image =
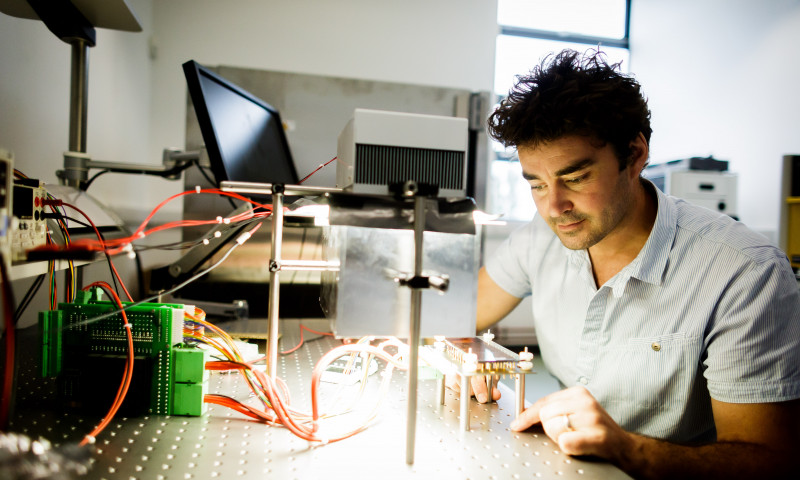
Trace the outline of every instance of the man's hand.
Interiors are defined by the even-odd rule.
[[[487,403],[489,399],[485,376],[482,375],[470,376],[470,390],[469,395],[474,395],[479,403]],[[456,392],[460,392],[461,388],[461,375],[448,375],[445,380],[446,386]],[[496,386],[498,377],[495,377],[494,387],[492,393],[492,400],[496,401],[500,399],[501,395],[499,390]]]
[[[800,446],[800,400],[777,403],[753,404],[730,404],[711,399],[717,431],[717,443],[693,446],[680,445],[624,431],[583,387],[572,387],[543,397],[522,413],[511,425],[512,430],[520,431],[540,422],[546,434],[557,443],[563,452],[572,455],[592,455],[607,459],[635,478],[652,479],[710,479],[793,478],[795,471],[794,455]]]
[[[629,450],[633,444],[633,437],[616,423],[585,388],[578,386],[559,391],[541,398],[522,413],[511,425],[512,430],[521,431],[537,423],[541,423],[546,434],[557,444],[563,452],[572,455],[594,455],[614,461],[619,461],[618,455]]]

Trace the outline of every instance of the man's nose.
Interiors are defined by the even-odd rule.
[[[551,218],[556,218],[573,209],[573,204],[570,198],[569,192],[564,188],[557,185],[550,189],[548,197],[548,212]]]

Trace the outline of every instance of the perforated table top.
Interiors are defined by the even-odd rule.
[[[566,456],[540,429],[519,433],[510,431],[508,425],[514,417],[514,394],[506,389],[499,402],[485,405],[470,401],[470,432],[459,431],[459,394],[447,390],[443,406],[436,401],[436,380],[420,380],[414,464],[406,464],[406,430],[407,382],[404,373],[395,370],[388,395],[374,425],[351,438],[325,445],[314,445],[295,436],[285,428],[256,423],[225,407],[212,405],[203,417],[147,416],[136,418],[116,418],[98,438],[92,467],[84,479],[145,479],[268,478],[293,479],[380,478],[471,479],[550,478],[613,479],[630,478],[611,464]],[[56,412],[53,381],[37,377],[35,362],[21,362],[15,413],[10,430],[33,437],[44,437],[55,445],[78,441],[91,430],[100,417],[91,419]],[[305,410],[310,404],[310,374],[317,359],[341,342],[327,337],[306,343],[301,349],[279,358],[278,374],[287,384],[292,395],[292,405]],[[257,406],[240,374],[212,373],[209,392],[225,394]],[[281,349],[289,349],[299,341],[298,323],[283,321]],[[333,395],[338,387],[329,384],[322,394]],[[536,374],[528,376],[528,382],[536,381]]]

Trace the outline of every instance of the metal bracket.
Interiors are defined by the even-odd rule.
[[[449,276],[445,275],[432,275],[428,276],[422,275],[419,276],[410,274],[400,274],[394,277],[394,281],[402,286],[406,286],[413,289],[433,289],[438,291],[441,293],[445,293],[449,287]]]

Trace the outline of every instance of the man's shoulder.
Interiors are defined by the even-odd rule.
[[[736,253],[758,263],[785,256],[778,247],[773,244],[763,235],[751,229],[741,222],[729,216],[688,202],[677,198],[672,198],[676,208],[676,223],[678,240],[699,244],[713,245],[714,247],[728,250],[732,253]]]

